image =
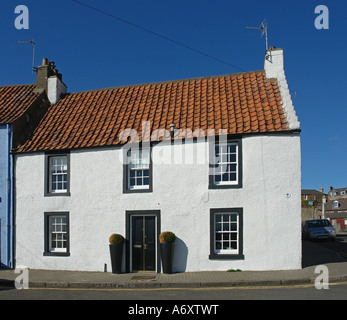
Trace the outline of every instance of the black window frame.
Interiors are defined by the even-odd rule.
[[[242,138],[227,138],[227,144],[237,144],[238,150],[237,166],[238,178],[237,184],[215,184],[214,179],[215,175],[214,174],[214,170],[217,166],[217,164],[214,164],[215,156],[215,146],[221,143],[217,135],[213,140],[209,142],[209,184],[208,189],[239,189],[243,187],[243,162],[242,164],[243,157]]]
[[[47,197],[52,197],[71,196],[70,189],[70,178],[71,174],[70,157],[70,153],[69,151],[63,152],[59,151],[61,152],[49,152],[45,153],[45,157],[44,176],[44,196]],[[67,191],[65,192],[59,192],[55,193],[50,191],[50,159],[53,157],[61,157],[66,155],[67,159]]]
[[[210,251],[209,260],[244,260],[243,247],[243,208],[214,208],[210,210]],[[214,247],[215,235],[215,214],[224,213],[234,213],[232,212],[238,213],[239,217],[238,234],[238,254],[233,254],[215,253]]]
[[[152,147],[144,147],[142,147],[141,143],[139,147],[131,147],[124,149],[123,158],[123,193],[127,194],[136,193],[149,193],[153,192],[153,170],[152,151]],[[133,150],[143,150],[148,148],[149,152],[149,184],[148,188],[139,188],[131,189],[129,185],[129,170],[128,157],[129,153]]]
[[[69,212],[45,212],[44,215],[44,249],[43,256],[59,256],[63,257],[70,256],[70,216]],[[54,252],[50,251],[50,246],[49,242],[50,240],[49,221],[51,216],[61,216],[66,217],[67,223],[67,243],[66,252]]]

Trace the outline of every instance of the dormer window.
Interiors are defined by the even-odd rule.
[[[335,209],[339,207],[339,202],[338,201],[334,201],[333,204],[333,209]]]

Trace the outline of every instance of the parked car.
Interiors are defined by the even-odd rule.
[[[335,241],[336,235],[335,229],[334,228],[331,224],[329,220],[325,219],[316,219],[314,220],[308,220],[304,223],[302,233],[303,231],[303,238],[311,240],[330,239],[331,241]]]

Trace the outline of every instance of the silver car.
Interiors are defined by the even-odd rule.
[[[314,220],[308,220],[304,223],[303,228],[303,238],[306,239],[313,240],[330,239],[331,241],[335,241],[336,235],[335,229],[334,228],[331,224],[329,220],[325,219],[318,219]]]

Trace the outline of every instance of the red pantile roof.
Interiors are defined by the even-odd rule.
[[[42,151],[118,145],[122,143],[119,139],[120,133],[125,129],[135,129],[141,138],[142,121],[149,121],[151,133],[157,129],[165,129],[170,131],[170,124],[175,123],[175,129],[187,130],[203,129],[206,135],[207,129],[226,129],[228,134],[259,133],[288,131],[287,122],[283,109],[281,97],[277,81],[266,79],[264,70],[247,73],[137,85],[73,93],[65,95],[57,104],[51,106],[35,131],[31,139],[17,150],[21,152]]]
[[[6,86],[0,87],[0,123],[12,123],[21,116],[24,115],[23,114],[37,98],[40,95],[32,91],[35,89],[35,84],[30,84],[26,85],[20,85]]]

